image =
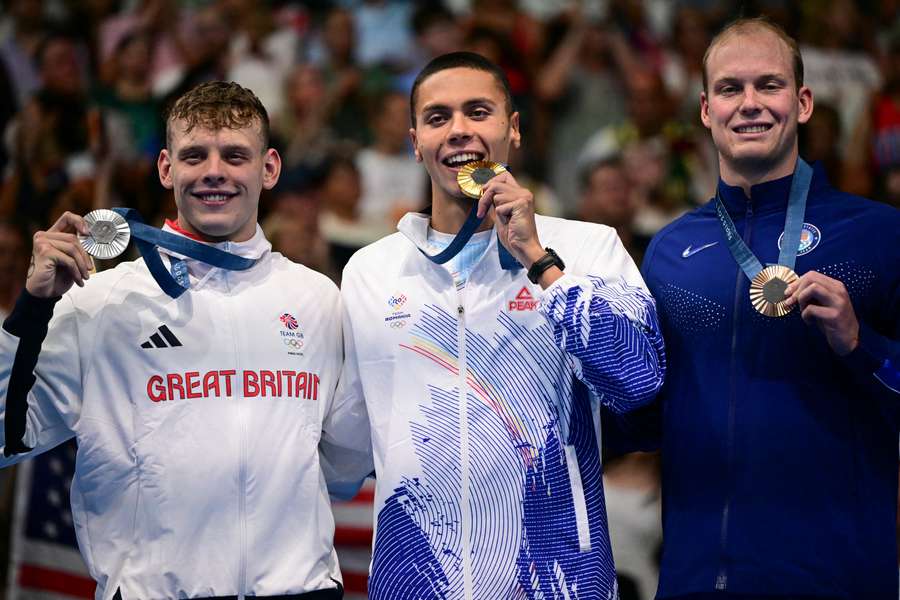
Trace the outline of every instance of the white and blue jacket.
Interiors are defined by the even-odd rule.
[[[666,361],[653,303],[637,270],[612,228],[539,216],[536,223],[541,243],[554,248],[566,263],[565,275],[545,291],[528,280],[524,269],[502,269],[495,236],[459,291],[447,269],[423,256],[429,220],[425,214],[407,214],[396,233],[357,252],[344,270],[342,289],[346,360],[339,397],[364,398],[370,418],[377,478],[375,538],[368,593],[372,599],[603,599],[617,597],[604,505],[598,425],[600,405],[621,413],[649,402],[661,385]]]

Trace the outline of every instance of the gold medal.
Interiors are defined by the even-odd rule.
[[[786,297],[785,292],[786,287],[799,279],[797,274],[791,269],[782,265],[771,265],[759,272],[751,281],[749,294],[752,305],[761,314],[771,317],[781,317],[786,315],[794,308],[785,306]]]
[[[469,162],[461,168],[457,176],[457,182],[464,194],[475,199],[480,199],[484,185],[495,176],[508,171],[502,164],[486,160]]]
[[[89,229],[89,235],[78,234],[78,238],[81,245],[87,253],[94,257],[102,259],[109,259],[120,255],[126,249],[130,239],[130,227],[124,218],[114,211],[107,209],[97,209],[85,215],[84,220]]]

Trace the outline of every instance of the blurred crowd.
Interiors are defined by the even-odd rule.
[[[30,232],[47,225],[66,209],[82,214],[97,207],[132,206],[156,224],[174,214],[172,195],[159,185],[154,162],[165,139],[161,116],[167,103],[198,81],[232,79],[254,90],[269,110],[276,145],[286,162],[281,184],[262,199],[261,220],[277,250],[337,278],[350,253],[393,230],[399,215],[428,205],[427,175],[414,161],[408,139],[408,93],[417,71],[433,56],[460,49],[477,51],[505,67],[522,117],[523,145],[510,162],[513,174],[535,192],[540,212],[613,225],[638,262],[649,238],[673,218],[710,198],[717,178],[716,156],[698,115],[702,55],[713,32],[735,15],[767,14],[800,40],[806,65],[806,81],[816,96],[815,116],[802,132],[803,156],[825,162],[833,182],[847,190],[900,204],[900,23],[897,0],[834,0],[713,2],[708,0],[463,0],[430,1],[335,0],[5,0],[0,21],[0,174],[0,244],[3,248],[2,281],[19,281]],[[17,290],[3,285],[0,310],[7,309]]]
[[[429,205],[428,175],[414,160],[409,141],[409,91],[417,71],[436,55],[463,49],[481,53],[506,69],[521,117],[523,144],[510,160],[512,174],[535,193],[539,212],[607,224],[615,228],[638,263],[651,236],[674,218],[711,198],[718,177],[714,147],[698,116],[702,56],[713,32],[732,17],[766,14],[799,40],[806,67],[805,82],[815,93],[815,115],[801,130],[801,155],[824,163],[833,183],[845,190],[900,205],[900,0],[801,0],[796,2],[707,0],[454,0],[445,1],[331,0],[2,0],[0,30],[0,316],[9,310],[25,278],[32,231],[49,226],[66,209],[83,214],[96,207],[136,207],[148,222],[160,223],[175,214],[173,198],[158,182],[155,162],[165,137],[162,115],[167,103],[198,82],[231,79],[255,91],[269,112],[275,145],[286,163],[278,186],[262,197],[260,220],[275,249],[338,280],[342,266],[356,249],[391,232],[402,213]],[[636,502],[642,511],[658,511],[657,463],[645,457],[610,471],[610,501]],[[643,515],[635,526],[659,546]],[[637,588],[650,587],[636,575]]]

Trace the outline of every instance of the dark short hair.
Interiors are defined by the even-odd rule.
[[[187,133],[199,126],[210,130],[229,129],[239,129],[250,126],[258,122],[260,126],[263,152],[269,147],[270,127],[267,111],[256,95],[252,91],[233,82],[214,81],[197,85],[177,99],[167,111],[165,116],[167,145],[171,147],[172,124],[174,120],[185,121]]]
[[[423,35],[427,29],[435,24],[450,22],[451,23],[455,22],[454,15],[440,2],[421,3],[414,11],[410,20],[412,31],[417,35]]]
[[[732,36],[761,30],[768,31],[776,35],[787,47],[791,55],[795,83],[798,90],[803,85],[804,73],[804,66],[800,50],[796,40],[786,33],[783,28],[765,16],[750,18],[740,18],[726,25],[711,41],[703,57],[702,64],[702,79],[704,92],[708,91],[708,84],[707,63],[712,50]]]
[[[605,168],[624,170],[624,163],[621,155],[617,153],[611,156],[593,161],[583,166],[578,173],[578,178],[579,188],[583,194],[590,188],[591,180],[596,172]]]
[[[492,75],[501,91],[503,92],[508,114],[512,114],[514,110],[510,85],[505,73],[500,67],[481,55],[471,52],[454,52],[439,56],[430,61],[418,74],[413,84],[410,96],[410,115],[412,128],[416,126],[415,108],[419,86],[429,77],[441,71],[457,68],[467,68],[485,72]]]

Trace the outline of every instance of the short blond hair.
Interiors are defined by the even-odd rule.
[[[802,88],[804,76],[804,66],[800,50],[796,40],[786,33],[784,29],[766,17],[762,16],[753,18],[740,18],[726,25],[711,41],[703,57],[702,64],[702,79],[704,92],[708,92],[708,81],[707,68],[708,60],[713,50],[719,45],[728,39],[734,36],[762,30],[770,32],[777,36],[787,47],[791,56],[796,89]]]

